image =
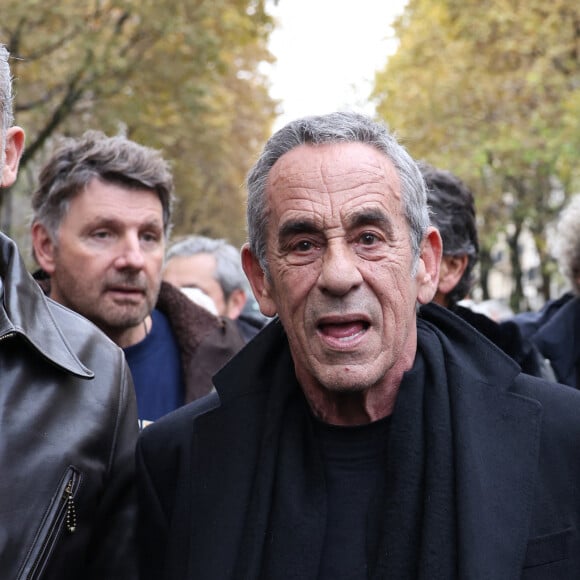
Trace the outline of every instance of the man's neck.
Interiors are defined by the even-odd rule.
[[[323,422],[334,425],[350,426],[367,424],[391,415],[393,410],[400,382],[398,381],[386,389],[383,385],[355,392],[342,392],[332,391],[322,388],[313,389],[303,388],[306,397],[313,413]]]

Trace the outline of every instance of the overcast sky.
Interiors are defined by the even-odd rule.
[[[387,56],[396,48],[390,26],[394,18],[403,11],[406,0],[280,0],[277,6],[270,9],[279,24],[271,36],[270,49],[277,59],[277,64],[268,71],[272,84],[271,97],[281,100],[283,113],[276,123],[275,129],[293,119],[304,115],[317,114],[346,109],[372,113],[367,99],[373,84],[375,71],[383,67]]]

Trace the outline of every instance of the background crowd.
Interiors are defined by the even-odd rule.
[[[580,313],[580,198],[572,198],[557,220],[554,250],[570,290],[540,308],[497,321],[465,306],[474,287],[481,250],[474,192],[452,172],[413,159],[385,125],[362,114],[344,112],[296,119],[270,136],[247,176],[247,243],[235,245],[227,239],[194,234],[173,237],[175,190],[173,170],[159,150],[123,136],[93,130],[56,142],[34,180],[30,237],[35,266],[30,272],[12,239],[0,233],[1,304],[0,309],[0,466],[3,482],[0,497],[0,569],[5,578],[282,579],[298,578],[351,579],[576,578],[580,572],[580,468],[576,459],[580,445],[580,339],[575,341]],[[8,189],[16,182],[26,132],[14,123],[9,53],[0,46],[1,186]]]

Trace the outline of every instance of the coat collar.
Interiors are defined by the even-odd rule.
[[[214,384],[220,396],[220,400],[224,403],[247,393],[271,388],[272,364],[278,364],[280,360],[291,360],[288,342],[283,328],[278,318],[275,318],[241,349],[214,377]],[[294,367],[290,361],[290,368]]]
[[[38,285],[27,271],[14,242],[0,232],[0,277],[2,284],[2,292],[3,310],[0,314],[0,338],[5,339],[15,334],[23,336],[29,344],[54,364],[75,375],[85,378],[92,378],[95,374],[80,361],[58,325],[51,310],[49,303],[56,308],[64,308],[47,299]]]

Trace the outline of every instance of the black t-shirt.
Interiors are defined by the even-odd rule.
[[[328,509],[326,530],[319,571],[318,580],[361,580],[368,577],[368,558],[369,548],[367,536],[369,526],[376,527],[379,514],[371,507],[376,500],[377,490],[381,488],[385,478],[386,464],[386,454],[390,417],[366,425],[353,427],[342,427],[329,425],[317,422],[315,431],[320,443],[325,469]]]

